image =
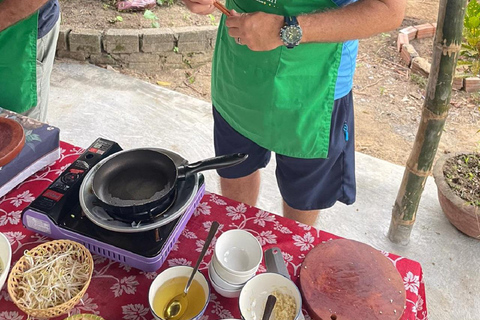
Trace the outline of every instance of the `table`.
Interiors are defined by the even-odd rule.
[[[203,241],[213,220],[217,220],[221,224],[216,237],[227,230],[237,228],[247,230],[256,236],[265,250],[273,246],[279,247],[282,251],[292,279],[298,283],[298,275],[301,264],[307,253],[315,246],[325,241],[340,238],[334,235],[223,197],[212,193],[206,193],[162,268],[157,272],[144,272],[94,254],[95,268],[91,284],[81,302],[72,310],[71,314],[84,313],[93,313],[101,316],[108,320],[149,320],[153,319],[148,306],[148,290],[150,284],[158,273],[171,266],[180,265],[193,266],[203,245]],[[12,266],[20,258],[24,251],[50,239],[23,228],[21,220],[21,212],[31,202],[84,151],[79,148],[61,141],[61,156],[58,161],[38,172],[0,199],[0,230],[9,238],[13,252]],[[421,265],[417,262],[386,252],[382,252],[397,268],[404,282],[407,295],[407,304],[402,320],[428,320],[424,282]],[[213,320],[240,317],[236,299],[223,298],[212,289],[210,302],[202,320]],[[5,284],[0,293],[0,320],[24,320],[28,317],[11,302]],[[207,268],[213,252],[210,248],[199,270],[207,276]],[[265,272],[265,267],[263,262],[258,272]]]

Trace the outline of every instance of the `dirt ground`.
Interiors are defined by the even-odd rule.
[[[427,79],[413,74],[402,62],[396,48],[396,38],[399,30],[403,27],[436,21],[438,12],[438,0],[408,0],[406,15],[402,27],[397,30],[361,40],[353,89],[355,99],[356,135],[356,150],[363,153],[401,165],[405,165],[413,145],[423,106]],[[120,13],[115,10],[114,2],[110,0],[60,0],[62,11],[62,23],[71,27],[84,28],[151,28],[153,20],[145,19],[142,13]],[[473,150],[478,147],[480,139],[480,113],[478,109],[480,98],[478,93],[468,94],[462,91],[452,92],[451,107],[439,148],[438,154],[448,151]],[[120,71],[206,101],[210,100],[210,63],[197,68],[165,70],[160,73],[140,73],[130,70]],[[172,5],[158,6],[151,11],[158,17],[159,27],[218,24],[220,14],[216,12],[211,16],[199,16],[190,13],[181,2],[176,2]],[[431,55],[433,39],[412,40],[412,43],[421,56],[428,59]],[[122,21],[115,20],[117,16],[121,16]]]

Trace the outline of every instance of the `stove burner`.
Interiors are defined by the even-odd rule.
[[[79,196],[80,204],[86,216],[95,224],[105,229],[112,231],[127,233],[133,232],[134,233],[148,231],[167,224],[181,216],[192,201],[198,190],[198,175],[193,175],[184,180],[178,182],[177,187],[177,196],[171,207],[165,212],[152,219],[140,221],[124,221],[114,218],[111,214],[107,213],[103,207],[99,205],[92,189],[93,176],[96,171],[107,159],[104,159],[89,171],[85,177],[80,188]],[[179,156],[170,151],[161,149],[154,149],[168,154],[177,155],[177,160],[173,155],[172,158],[177,163]],[[180,157],[181,161],[186,161]]]
[[[143,222],[151,222],[160,216],[165,213],[171,208],[175,201],[177,197],[177,190],[175,190],[169,197],[157,206],[150,209],[151,210],[140,212],[141,211],[132,213],[129,207],[126,213],[122,212],[122,207],[115,208],[103,207],[99,200],[98,203],[93,203],[97,206],[101,206],[114,220],[118,220],[127,223],[133,223],[137,224]],[[92,189],[88,190],[88,191],[93,193]]]

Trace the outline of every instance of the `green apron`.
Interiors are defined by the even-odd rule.
[[[18,113],[22,113],[37,105],[36,63],[36,49],[38,26],[38,11],[28,18],[17,23],[0,32],[0,108],[4,108]]]
[[[300,158],[324,158],[328,156],[331,116],[334,103],[335,86],[342,52],[343,43],[314,43],[302,44],[292,49],[282,46],[268,52],[256,52],[249,50],[247,46],[237,44],[233,38],[229,36],[223,15],[219,28],[212,66],[212,103],[225,120],[238,132],[263,147],[279,154]],[[330,0],[227,0],[226,6],[239,12],[250,12],[261,11],[286,16],[293,16],[338,7]]]

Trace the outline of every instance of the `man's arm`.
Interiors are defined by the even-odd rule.
[[[394,29],[402,24],[407,0],[359,0],[359,1],[338,9],[298,16],[298,20],[303,32],[302,43],[309,42],[338,42],[369,37],[376,34]],[[233,16],[228,18],[226,24],[229,29],[230,36],[241,39],[241,43],[247,45],[251,50],[260,51],[271,50],[283,44],[279,36],[279,31],[284,22],[282,16],[258,12],[243,15],[233,12]]]
[[[35,12],[50,0],[5,0],[2,2],[0,2],[0,32],[10,26],[18,22],[19,21],[28,17]]]
[[[298,20],[303,32],[303,37],[302,42],[340,42],[348,40],[366,38],[379,33],[392,30],[400,26],[403,20],[406,6],[406,0],[361,0],[359,1],[338,9],[309,15],[299,16]]]

